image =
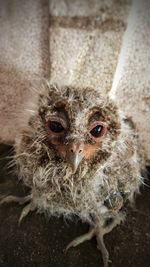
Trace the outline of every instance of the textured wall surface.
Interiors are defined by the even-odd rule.
[[[124,38],[116,72],[114,79],[112,90],[113,95],[116,97],[118,103],[124,112],[130,117],[131,117],[135,124],[143,147],[145,152],[145,156],[148,164],[150,164],[150,0],[144,0],[142,1],[138,0],[134,0],[130,13],[128,21],[128,27],[126,32]]]
[[[51,72],[51,82],[56,82],[62,84],[73,84],[81,86],[92,86],[98,88],[103,92],[109,91],[111,87],[113,77],[117,63],[118,56],[120,49],[123,34],[126,28],[128,14],[130,5],[128,1],[115,1],[111,0],[105,1],[94,0],[60,1],[50,0],[50,50]]]
[[[0,0],[0,127],[1,125],[0,138],[0,142],[9,142],[13,141],[17,130],[18,129],[17,120],[15,120],[16,114],[20,113],[20,105],[26,101],[26,99],[30,98],[30,92],[29,88],[32,86],[39,87],[40,85],[39,78],[48,76],[49,70],[49,48],[48,44],[49,40],[48,31],[49,22],[48,1],[38,0],[37,1],[31,0]]]

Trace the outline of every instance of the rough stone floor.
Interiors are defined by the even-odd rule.
[[[20,226],[18,226],[18,220],[22,207],[16,204],[10,204],[0,207],[0,267],[86,267],[102,267],[102,262],[101,255],[97,249],[95,238],[91,241],[86,242],[75,248],[70,249],[66,255],[65,255],[63,251],[67,244],[75,237],[84,233],[88,230],[88,225],[84,224],[79,221],[71,222],[65,222],[61,219],[51,218],[47,219],[45,215],[34,212],[28,215],[22,222]],[[111,267],[150,267],[150,226],[150,188],[146,187],[141,190],[142,194],[137,198],[136,205],[137,210],[129,210],[127,216],[128,218],[125,223],[119,226],[104,238],[110,254],[110,258],[113,262],[108,265]],[[0,187],[1,193],[10,193],[20,195],[26,194],[26,190],[17,180],[15,176],[6,169],[6,165],[10,159],[4,158],[10,154],[11,147],[0,145]]]

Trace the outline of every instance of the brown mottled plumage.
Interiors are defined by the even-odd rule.
[[[96,235],[98,246],[101,250],[105,267],[108,265],[108,254],[103,241],[103,235],[109,232],[118,224],[122,221],[124,216],[122,210],[127,200],[132,201],[134,194],[138,192],[141,181],[140,175],[141,165],[137,150],[137,138],[127,119],[122,116],[116,105],[109,97],[101,96],[99,92],[90,88],[76,88],[69,86],[59,87],[55,85],[50,85],[45,88],[43,92],[39,93],[32,102],[32,106],[28,108],[24,117],[22,131],[17,138],[15,146],[16,153],[15,158],[19,174],[25,184],[31,188],[31,195],[21,199],[13,196],[9,196],[2,200],[1,203],[13,201],[17,201],[22,204],[23,203],[29,202],[21,214],[20,221],[29,211],[37,208],[41,211],[47,210],[50,214],[58,216],[62,215],[69,218],[75,214],[90,224],[90,232],[76,239],[69,244],[67,249],[91,238]]]

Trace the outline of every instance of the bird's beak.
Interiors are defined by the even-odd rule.
[[[84,148],[83,144],[73,144],[70,146],[69,147],[67,151],[67,160],[71,167],[74,174],[76,172],[80,163],[84,157],[84,152],[83,148]]]
[[[68,159],[72,169],[73,173],[75,173],[80,163],[84,156],[78,153],[72,153],[69,157]]]

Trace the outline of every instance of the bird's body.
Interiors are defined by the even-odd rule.
[[[16,154],[15,158],[18,171],[25,184],[31,188],[30,203],[24,209],[21,219],[31,210],[36,208],[42,211],[46,210],[49,214],[58,216],[62,215],[68,218],[72,218],[72,215],[76,215],[90,224],[91,228],[90,232],[82,237],[70,243],[68,247],[76,245],[96,235],[98,244],[103,254],[104,265],[107,266],[108,260],[108,255],[103,240],[103,235],[109,232],[123,219],[122,210],[127,200],[132,200],[135,193],[139,191],[140,181],[141,162],[138,155],[138,151],[137,137],[126,119],[122,116],[115,103],[107,97],[101,96],[98,91],[90,88],[59,87],[50,85],[44,92],[38,94],[34,104],[25,118],[24,126],[19,136],[17,137],[15,146]]]

